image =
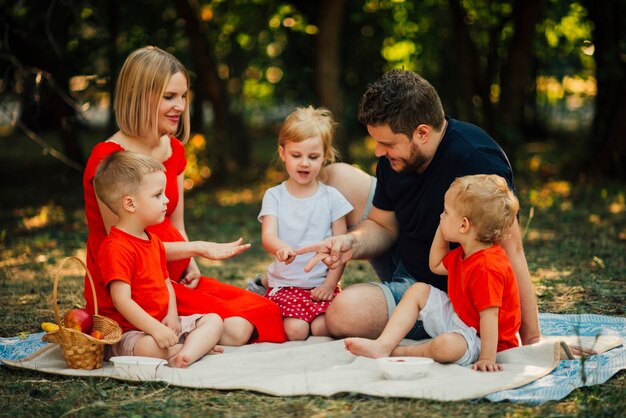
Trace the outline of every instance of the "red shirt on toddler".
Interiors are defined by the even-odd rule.
[[[509,259],[501,246],[495,244],[491,247],[476,252],[465,259],[463,250],[461,246],[449,252],[443,259],[443,265],[448,271],[448,295],[456,313],[465,324],[476,329],[480,336],[480,312],[491,307],[498,307],[498,341],[497,352],[519,346],[517,335],[521,324],[521,312],[518,286]]]

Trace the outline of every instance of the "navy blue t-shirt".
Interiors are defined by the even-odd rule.
[[[510,187],[515,190],[511,166],[504,152],[488,134],[474,125],[446,117],[448,125],[443,138],[430,164],[423,173],[397,173],[391,167],[387,157],[379,158],[376,175],[378,180],[374,197],[373,205],[381,210],[394,211],[398,222],[399,234],[396,244],[396,250],[408,272],[418,281],[430,284],[444,291],[447,291],[447,277],[431,273],[429,266],[429,252],[444,205],[444,195],[453,181],[458,177],[474,174],[497,174],[505,178]]]

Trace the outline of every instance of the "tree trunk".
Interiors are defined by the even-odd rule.
[[[501,88],[496,129],[497,137],[512,149],[521,141],[521,133],[523,128],[525,99],[529,91],[528,86],[535,82],[531,79],[532,71],[534,43],[536,32],[536,26],[539,21],[542,4],[542,0],[517,0],[513,9],[514,23],[514,34],[508,49],[508,55],[500,74]]]
[[[623,137],[626,130],[626,73],[626,64],[622,58],[623,50],[620,45],[626,42],[625,28],[626,24],[626,7],[621,0],[608,0],[606,1],[587,1],[591,19],[594,23],[593,40],[595,48],[594,55],[596,63],[597,92],[595,106],[596,110],[591,137],[589,141],[590,169],[604,175],[626,179],[626,142]]]
[[[20,28],[11,21],[9,15],[3,16],[6,26],[5,34],[7,55],[13,57],[18,64],[26,86],[21,96],[22,106],[21,122],[34,132],[49,129],[59,132],[64,155],[78,165],[84,165],[84,157],[78,141],[76,129],[77,113],[72,104],[73,100],[69,94],[69,77],[68,60],[64,55],[65,51],[61,47],[67,38],[67,32],[72,22],[70,13],[61,5],[53,4],[41,4],[36,11],[46,16],[47,42],[42,43],[35,30],[31,31],[26,28]]]
[[[469,30],[465,22],[466,18],[466,13],[459,0],[449,0],[450,9],[452,17],[452,21],[454,45],[453,47],[457,56],[457,62],[456,69],[457,73],[456,80],[459,98],[458,107],[459,111],[458,118],[476,124],[481,124],[485,122],[482,117],[481,113],[474,104],[474,96],[483,97],[485,88],[488,83],[484,78],[484,73],[479,61],[479,53],[474,43],[471,38]],[[488,104],[482,99],[483,105]]]
[[[237,115],[233,115],[229,110],[229,103],[227,95],[216,71],[216,65],[211,53],[211,47],[197,17],[196,2],[192,0],[176,0],[175,2],[178,12],[185,22],[185,27],[190,39],[191,53],[195,60],[199,93],[207,96],[212,104],[215,118],[215,136],[214,141],[210,141],[214,146],[208,148],[209,152],[214,154],[215,167],[213,179],[221,183],[231,176],[241,172],[250,162],[250,144],[243,128],[243,123]]]
[[[340,123],[340,127],[335,136],[335,144],[345,161],[349,161],[349,146],[345,132],[345,113],[343,109],[343,93],[340,80],[342,67],[340,54],[341,46],[341,35],[346,8],[346,0],[321,0],[320,13],[318,22],[319,34],[317,38],[315,56],[315,81],[317,94],[321,105],[327,107],[333,114],[336,121]]]
[[[110,79],[109,88],[110,105],[108,111],[107,133],[111,135],[118,129],[113,110],[115,95],[115,89],[118,72],[118,55],[117,51],[118,21],[118,0],[109,0],[108,4],[109,20],[108,55]]]

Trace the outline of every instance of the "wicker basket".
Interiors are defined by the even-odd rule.
[[[93,280],[85,264],[81,259],[72,256],[64,259],[61,263],[54,278],[53,295],[53,305],[55,318],[59,326],[58,330],[44,334],[42,341],[59,344],[69,368],[90,370],[102,367],[105,345],[115,344],[121,339],[122,331],[116,321],[103,316],[98,315],[98,305]],[[58,283],[62,268],[68,260],[76,260],[82,265],[90,282],[94,303],[93,330],[101,331],[104,335],[103,339],[98,339],[79,331],[65,327],[60,317],[57,304],[57,293]]]

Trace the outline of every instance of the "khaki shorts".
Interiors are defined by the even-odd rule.
[[[150,334],[137,330],[131,330],[124,333],[120,341],[112,346],[108,346],[105,355],[106,360],[114,356],[134,356],[134,348],[139,339]],[[181,326],[181,330],[178,334],[179,339],[178,343],[184,343],[187,335],[191,332],[196,329],[196,322],[206,314],[193,314],[195,315],[183,316],[179,316]]]

